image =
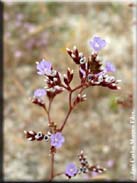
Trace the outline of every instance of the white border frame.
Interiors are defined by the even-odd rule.
[[[133,33],[133,43],[134,47],[133,60],[134,60],[133,67],[133,85],[134,93],[133,100],[134,98],[133,105],[134,105],[133,110],[135,115],[134,116],[134,124],[133,128],[135,128],[135,133],[133,136],[131,135],[131,140],[133,141],[132,146],[134,146],[133,150],[136,152],[131,152],[131,154],[133,153],[134,155],[134,161],[131,161],[131,171],[132,171],[132,167],[134,170],[134,172],[132,172],[131,173],[132,177],[131,179],[135,181],[137,180],[137,122],[136,118],[137,114],[137,41],[136,43],[137,39],[137,4],[136,0],[27,0],[2,0],[3,3],[11,3],[11,4],[16,2],[18,3],[27,2],[25,3],[40,2],[50,2],[48,3],[57,2],[63,3],[66,2],[74,2],[72,3],[77,2],[75,3],[81,2],[85,3],[89,2],[96,3],[109,3],[113,2],[120,3],[135,3],[136,5],[136,7],[133,7],[133,22],[136,22],[136,25],[133,25],[132,31]],[[131,125],[131,128],[133,127]],[[132,129],[131,130],[131,132],[132,133]],[[132,122],[131,124],[133,124]],[[132,119],[132,116],[131,117]],[[132,147],[131,148],[132,150]]]

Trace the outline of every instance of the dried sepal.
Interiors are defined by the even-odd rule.
[[[64,88],[63,88],[58,85],[57,85],[55,86],[54,87],[55,91],[55,95],[56,95],[64,91]]]
[[[46,107],[44,101],[39,98],[33,98],[32,100],[32,104],[33,103],[39,106],[44,108],[45,110]]]
[[[93,53],[88,59],[88,68],[90,71],[90,73],[95,74],[100,73],[102,70],[102,63],[97,59],[98,57],[97,58],[97,53]]]
[[[73,50],[71,50],[68,48],[66,48],[67,52],[76,64],[80,64],[80,60],[85,56],[83,54],[79,53],[78,49],[77,49],[75,45],[73,48]]]
[[[77,58],[79,55],[79,54],[78,50],[76,46],[73,46],[73,52]]]
[[[73,106],[76,106],[79,102],[80,104],[81,98],[81,96],[82,95],[78,94],[73,103]]]
[[[49,99],[53,99],[56,95],[64,91],[64,88],[61,87],[57,85],[55,85],[55,86],[47,89],[47,95]]]
[[[38,142],[39,141],[43,140],[44,136],[45,135],[41,132],[37,132],[36,136],[35,134],[35,138]]]
[[[57,72],[56,76],[57,80],[57,85],[61,85],[61,73]]]
[[[67,53],[71,56],[72,52],[73,51],[68,48],[66,48]]]
[[[57,126],[57,124],[56,123],[52,121],[52,123],[51,121],[48,125],[50,130],[50,133],[56,133],[58,131]]]
[[[49,88],[47,90],[47,95],[49,99],[49,100],[54,98],[56,94],[55,93],[55,88],[53,87]]]
[[[24,131],[25,137],[26,137],[28,141],[34,141],[35,139],[35,135],[38,134],[34,131]]]
[[[93,166],[89,165],[89,164],[87,160],[86,156],[85,156],[83,151],[82,150],[79,156],[78,155],[81,166],[79,170],[79,173],[86,173],[90,172],[103,173],[107,170],[106,169],[101,167],[98,165],[91,165]]]
[[[71,179],[71,175],[70,177],[68,174],[64,174],[66,175],[68,179]]]
[[[87,99],[86,96],[86,94],[83,95],[79,94],[78,94],[75,99],[73,103],[73,106],[76,106],[78,103],[83,102]]]
[[[89,166],[88,170],[89,168],[89,171],[98,173],[101,174],[99,173],[104,173],[106,170],[106,168],[101,167],[98,165],[92,165],[94,166]]]
[[[80,65],[82,65],[86,63],[86,57],[82,56],[80,59]]]
[[[79,76],[81,80],[85,79],[86,77],[86,71],[84,71],[80,66],[79,71]]]
[[[74,73],[72,69],[71,71],[69,67],[67,70],[67,78],[69,85],[71,81],[72,81]]]
[[[116,84],[118,84],[117,80],[112,76],[104,75],[103,78],[103,80],[100,84],[101,86],[111,88],[109,89],[116,90],[120,90],[120,87]]]
[[[61,74],[55,70],[51,70],[53,71],[49,74],[51,75],[46,75],[46,80],[45,78],[46,83],[48,86],[48,88],[54,87],[55,85],[59,85],[60,87],[61,83]]]
[[[64,74],[63,77],[64,82],[67,87],[69,84],[68,78],[66,74]]]
[[[101,74],[88,74],[87,79],[87,83],[88,81],[89,86],[98,86],[107,87],[113,90],[118,90],[121,88],[116,84],[120,83],[118,81],[120,80],[116,80],[114,76],[108,76],[107,74],[103,74],[99,73]]]
[[[28,131],[24,131],[25,137],[26,135],[27,140],[32,141],[36,141],[34,140],[41,141],[43,140],[48,141],[49,137],[50,139],[51,133],[49,132],[46,134],[42,133],[42,132]]]
[[[83,102],[87,100],[87,98],[86,94],[83,94],[81,97],[81,102]]]
[[[82,152],[81,150],[80,155],[78,155],[80,163],[82,167],[84,166],[88,167],[89,164],[87,160],[86,155],[85,157],[83,150]]]
[[[70,178],[71,180],[72,176],[67,175],[69,174],[64,174],[66,175],[69,180]],[[73,175],[73,177],[76,176],[77,174],[77,173]]]

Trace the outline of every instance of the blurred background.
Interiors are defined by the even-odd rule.
[[[24,136],[24,130],[47,131],[47,119],[46,115],[42,109],[36,106],[29,100],[33,95],[34,90],[44,86],[43,78],[37,75],[35,62],[44,58],[51,61],[55,69],[65,74],[67,67],[73,68],[76,75],[77,68],[67,54],[65,48],[67,47],[71,48],[75,45],[88,56],[91,52],[88,41],[92,36],[96,34],[107,40],[108,44],[106,48],[99,53],[103,61],[109,60],[114,64],[117,70],[115,74],[116,78],[122,80],[120,91],[114,91],[106,88],[96,87],[91,88],[86,91],[88,99],[85,103],[80,104],[72,113],[64,130],[65,142],[63,146],[56,155],[56,159],[55,168],[57,172],[64,171],[65,167],[68,162],[74,162],[79,165],[77,154],[83,149],[88,159],[91,164],[100,164],[108,169],[104,178],[111,180],[126,180],[130,178],[130,145],[129,140],[131,136],[130,118],[132,110],[132,93],[133,89],[132,82],[133,52],[132,30],[133,26],[132,8],[126,3],[95,3],[89,2],[47,3],[43,2],[31,3],[12,3],[8,2],[4,4],[4,97],[5,101],[4,120],[4,176],[5,180],[47,180],[50,170],[49,149],[49,145],[43,141],[39,142],[28,142]],[[52,107],[52,115],[57,124],[61,124],[67,111],[67,106],[66,93],[57,97]],[[74,179],[84,180],[85,176],[78,176]],[[62,176],[56,177],[56,180],[62,180],[66,177]],[[77,84],[77,79],[73,84]]]

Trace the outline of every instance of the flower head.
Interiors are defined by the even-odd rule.
[[[41,98],[45,96],[46,94],[46,90],[42,88],[38,89],[37,88],[34,92],[34,97],[39,98]]]
[[[51,138],[51,145],[57,148],[60,148],[64,142],[65,141],[63,135],[62,137],[62,133],[60,132],[56,132],[58,133],[52,134],[50,140]]]
[[[65,173],[67,173],[65,174],[71,177],[76,175],[78,171],[78,170],[75,164],[73,163],[69,163],[66,167]]]
[[[111,63],[110,62],[106,62],[105,68],[106,72],[115,72],[116,70],[115,66]]]
[[[92,40],[89,41],[90,46],[94,51],[98,52],[99,51],[106,46],[106,41],[100,38],[101,37],[94,36]]]
[[[37,72],[39,75],[50,74],[51,73],[51,69],[52,67],[51,63],[43,59],[42,61],[35,63],[37,64],[36,69],[37,67]]]

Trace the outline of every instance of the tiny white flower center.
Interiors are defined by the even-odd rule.
[[[55,138],[55,142],[58,142],[58,140],[59,139]]]
[[[71,168],[70,171],[73,172],[73,168]]]
[[[95,47],[99,47],[99,44],[97,43],[95,43]]]

